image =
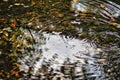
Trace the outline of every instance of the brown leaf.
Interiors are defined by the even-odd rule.
[[[101,9],[102,8],[105,8],[105,5],[104,4],[100,4]]]

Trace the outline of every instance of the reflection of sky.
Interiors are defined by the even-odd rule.
[[[54,59],[58,62],[56,63],[58,64],[54,65],[54,67],[59,64],[62,64],[68,57],[70,60],[70,62],[75,62],[79,60],[80,63],[85,64],[84,59],[85,61],[85,59],[90,61],[87,61],[91,64],[95,63],[94,62],[94,58],[91,57],[95,54],[95,47],[90,45],[91,44],[84,40],[81,40],[73,38],[68,38],[70,37],[65,38],[65,36],[55,35],[49,34],[45,34],[43,35],[46,39],[46,44],[45,44],[39,47],[43,48],[42,49],[42,56],[39,62],[37,62],[36,66],[42,64],[42,60],[45,59],[45,61],[47,61],[53,58],[54,55],[57,55],[57,58]]]
[[[35,53],[31,53],[34,55],[33,60],[32,57],[28,56],[27,56],[22,60],[21,61],[22,65],[21,66],[21,70],[23,70],[27,71],[29,68],[28,64],[27,66],[26,63],[28,60],[30,64],[34,66],[34,73],[38,72],[38,71],[41,66],[41,65],[45,64],[46,65],[45,61],[46,62],[50,64],[49,68],[52,68],[56,70],[56,69],[60,69],[61,65],[62,67],[65,60],[66,61],[69,57],[69,60],[71,63],[78,62],[81,64],[77,66],[79,67],[76,67],[77,72],[80,72],[81,71],[81,67],[82,65],[86,65],[86,69],[89,74],[94,73],[91,75],[95,76],[100,75],[100,71],[99,67],[97,63],[95,63],[97,59],[94,58],[94,56],[98,54],[100,50],[95,47],[95,46],[88,42],[87,41],[86,39],[81,40],[73,38],[67,37],[63,35],[55,34],[51,34],[43,33],[43,36],[39,36],[39,34],[34,34],[38,38],[36,38],[38,42],[39,43],[33,46],[37,49],[41,49],[42,50],[41,53],[40,58],[39,60],[34,63],[36,64],[32,64],[34,61],[36,55],[36,51]],[[44,42],[46,44],[39,44],[40,41],[40,43]],[[32,60],[30,63],[29,59],[31,59]]]
[[[72,38],[74,39],[68,38],[67,39],[63,36],[62,38],[60,35],[56,35],[44,34],[44,38],[45,36],[47,40],[46,39],[46,44],[42,46],[43,52],[43,56],[47,58],[45,59],[48,59],[53,58],[51,57],[55,54],[56,54],[60,55],[58,57],[61,61],[61,59],[64,60],[65,58],[69,58],[73,61],[77,59],[72,55],[75,55],[77,53],[82,52],[86,54],[86,52],[87,54],[89,50],[90,52],[95,53],[91,50],[94,48],[89,45],[91,44],[89,44],[83,40],[79,41],[81,40],[76,39]]]

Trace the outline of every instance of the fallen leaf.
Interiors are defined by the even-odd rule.
[[[16,27],[16,25],[17,24],[13,23],[12,22],[11,27]]]

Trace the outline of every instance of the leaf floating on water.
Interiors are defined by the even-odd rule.
[[[73,0],[74,3],[77,3],[79,1],[77,0]]]
[[[10,41],[14,41],[16,39],[16,35],[12,35],[12,38],[11,36]]]
[[[11,27],[16,27],[16,25],[17,24],[13,23],[12,22]]]
[[[23,40],[23,45],[25,46],[29,46],[28,42],[25,40]]]
[[[120,24],[115,22],[113,23],[112,24],[118,28],[120,28]]]
[[[105,8],[105,5],[104,4],[100,4],[101,9],[102,8]]]
[[[120,24],[119,26],[116,27],[119,28],[120,28]]]
[[[3,34],[6,36],[8,36],[8,32],[4,31]]]
[[[64,18],[64,14],[60,13],[58,13],[58,17],[62,18],[63,16]]]
[[[22,4],[20,3],[14,3],[14,5],[19,6]]]
[[[80,13],[80,17],[83,18],[87,17],[87,14],[85,13]]]
[[[119,24],[115,27],[120,28],[120,24]]]
[[[10,27],[6,27],[8,28],[4,28],[3,30],[10,32],[12,31]],[[3,32],[2,29],[1,31]]]
[[[31,3],[30,7],[31,6],[34,6],[36,4],[35,1],[32,0]]]

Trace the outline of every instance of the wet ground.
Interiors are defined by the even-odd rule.
[[[71,7],[71,0],[58,0],[60,1],[52,0],[28,0],[24,1],[24,0],[13,1],[7,0],[3,0],[0,4],[0,36],[1,34],[0,43],[0,79],[5,80],[120,80],[120,69],[119,71],[120,65],[120,21],[119,23],[120,17],[120,7],[118,2],[100,1],[94,1],[88,0],[79,2],[80,4],[76,3],[77,0],[73,0]],[[81,7],[77,7],[76,5],[81,5]]]

